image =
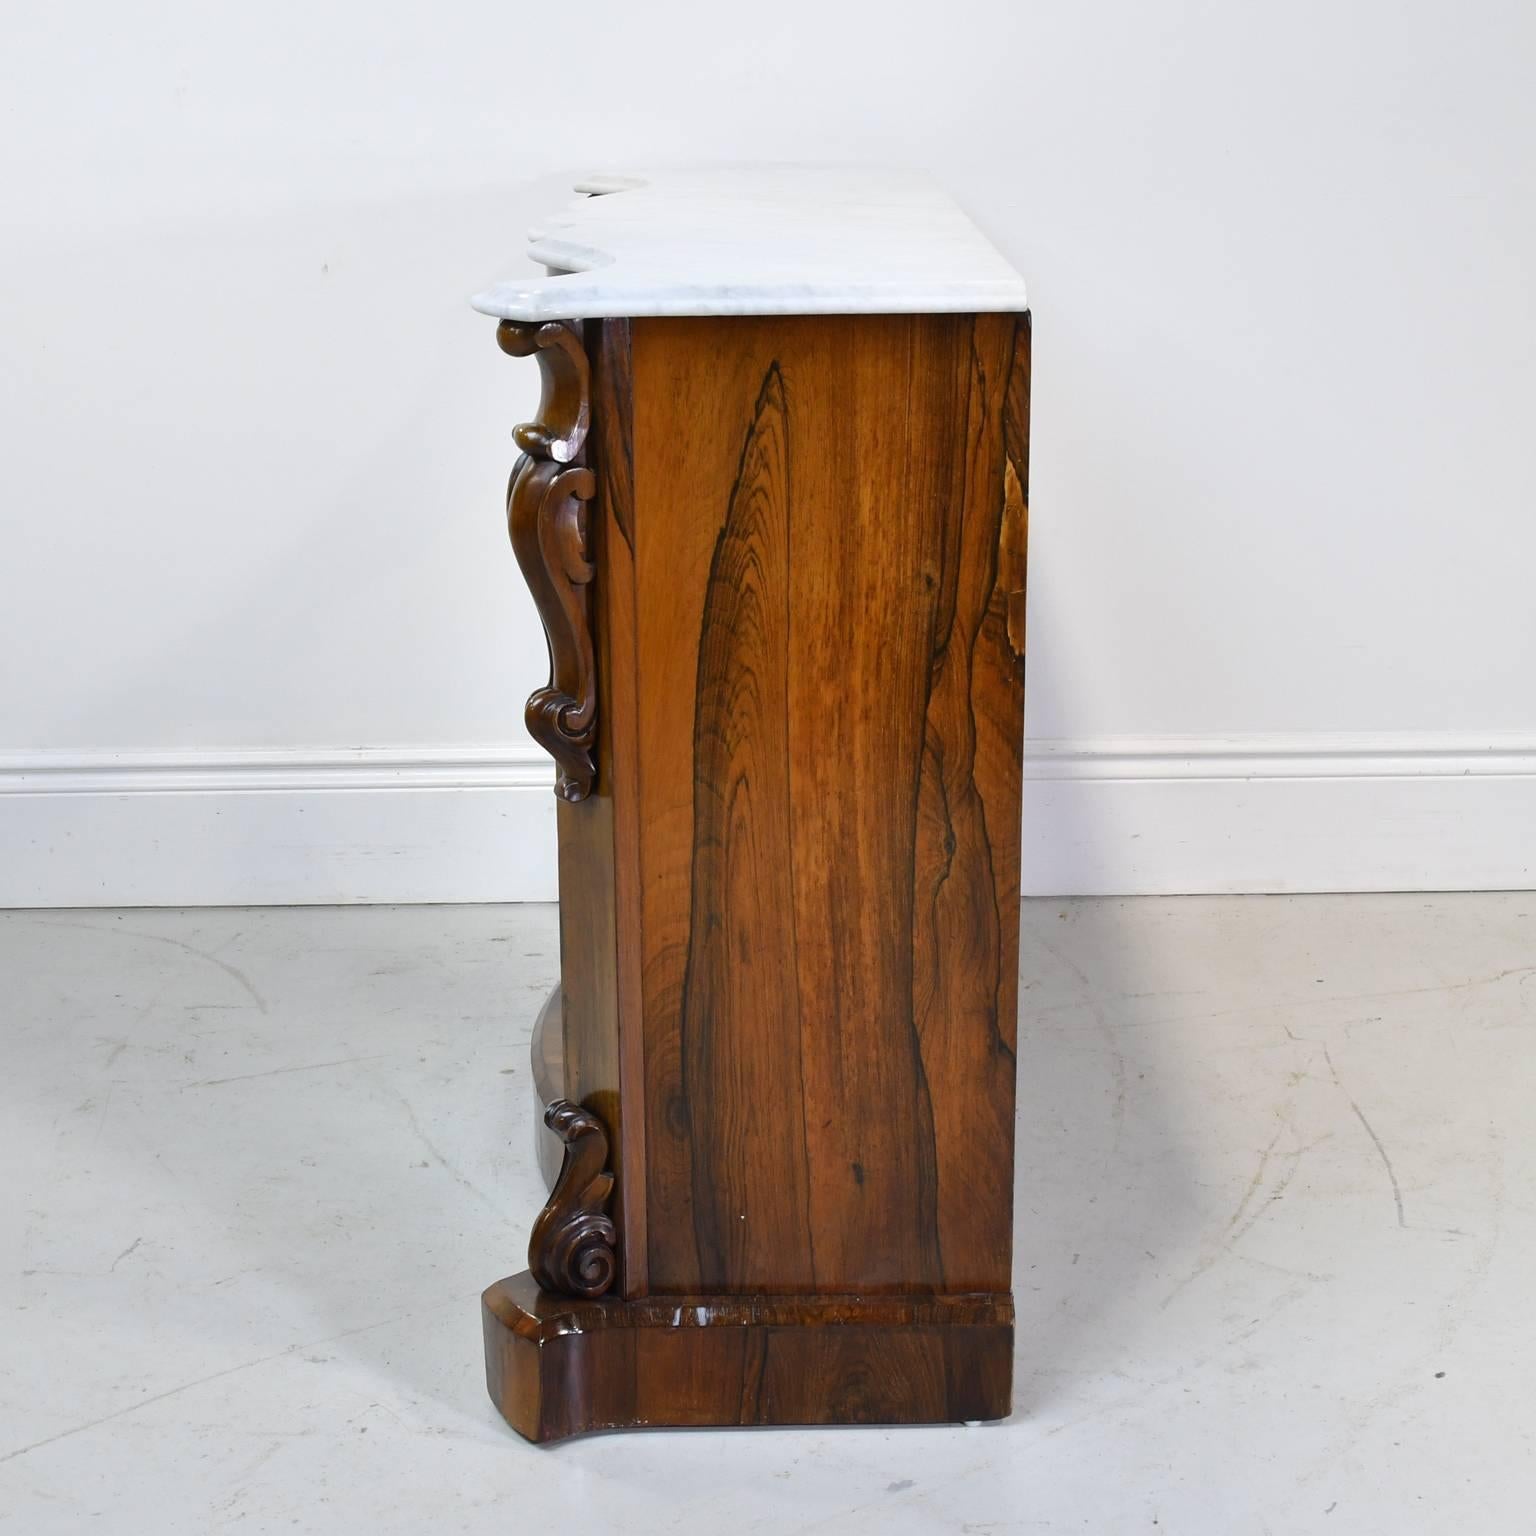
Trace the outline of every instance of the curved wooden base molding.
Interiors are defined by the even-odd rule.
[[[636,1301],[575,1299],[542,1292],[526,1271],[492,1285],[482,1296],[488,1390],[509,1426],[531,1441],[548,1442],[595,1430],[629,1428],[946,1423],[1004,1418],[1010,1412],[1014,1304],[1007,1294],[932,1297],[653,1297]]]

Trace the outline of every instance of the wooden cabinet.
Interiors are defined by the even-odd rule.
[[[528,726],[558,762],[562,992],[545,1014],[540,1075],[565,1164],[532,1234],[529,1272],[494,1284],[484,1295],[488,1377],[495,1403],[518,1431],[540,1441],[599,1427],[973,1420],[1008,1414],[1012,1355],[1012,1196],[1030,330],[1021,282],[945,198],[911,178],[849,169],[763,167],[603,182],[534,242],[552,274],[481,295],[507,353],[538,359],[545,391],[508,493],[512,540],[550,638],[551,679],[529,699]]]

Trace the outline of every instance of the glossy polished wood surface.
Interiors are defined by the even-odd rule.
[[[510,1425],[528,1439],[542,1443],[597,1429],[717,1426],[966,1422],[1001,1418],[1009,1411],[1013,1313],[1007,1297],[828,1302],[825,1298],[699,1298],[683,1308],[669,1301],[585,1301],[549,1295],[523,1274],[488,1288],[482,1299],[488,1391]]]
[[[1010,387],[1027,366],[1027,334],[1013,315],[650,320],[632,324],[639,765],[648,1266],[651,1291],[1008,1290],[1010,1271],[1022,683],[1024,460],[1008,429]]]

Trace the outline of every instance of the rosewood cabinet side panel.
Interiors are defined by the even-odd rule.
[[[643,1100],[646,1263],[652,1292],[1006,1292],[1010,1285],[1028,363],[1026,317],[945,315],[641,320],[630,325],[633,431],[627,460],[632,552],[634,890],[620,898],[619,972],[629,943],[639,1007],[624,1017],[624,1048],[635,1050],[628,1090]]]

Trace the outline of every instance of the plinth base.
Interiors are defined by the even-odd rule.
[[[509,1425],[531,1441],[545,1442],[599,1429],[791,1425],[939,1423],[999,1419],[1010,1413],[1014,1305],[1007,1294],[934,1297],[654,1297],[636,1301],[574,1299],[541,1292],[526,1272],[491,1285],[482,1298],[489,1394]]]

